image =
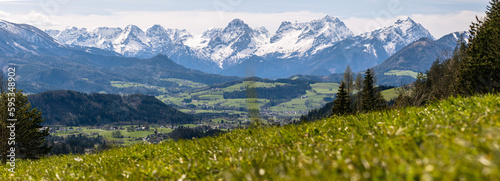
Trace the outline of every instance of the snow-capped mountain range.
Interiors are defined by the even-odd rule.
[[[85,28],[79,29],[75,27],[69,28],[62,31],[54,30],[47,30],[45,31],[61,44],[93,47],[116,52],[126,56],[138,57],[155,56],[153,55],[148,55],[148,52],[157,51],[162,48],[167,46],[172,43],[180,43],[191,36],[187,31],[183,30],[164,29],[161,25],[154,25],[145,32],[135,25],[129,25],[123,29],[119,28],[114,28],[102,27],[91,30]]]
[[[387,55],[391,55],[395,53],[407,45],[416,41],[421,38],[427,38],[434,39],[434,37],[420,24],[415,23],[410,17],[406,19],[400,19],[395,22],[395,24],[388,26],[384,28],[378,29],[372,32],[369,32],[355,38],[356,40],[367,41],[363,46],[367,47],[366,51],[373,52],[377,57],[377,52],[373,49],[374,47],[370,45],[369,41],[379,41],[384,49]]]
[[[435,39],[422,25],[414,22],[411,18],[401,19],[389,26],[357,36],[339,19],[329,16],[309,22],[283,22],[275,33],[271,33],[263,27],[255,28],[250,27],[239,19],[232,20],[226,28],[212,28],[199,35],[193,35],[185,30],[171,29],[166,29],[159,25],[155,25],[145,31],[131,24],[123,29],[103,27],[91,30],[83,28],[68,28],[62,31],[54,30],[45,30],[48,34],[61,44],[76,46],[93,47],[116,52],[124,56],[144,58],[149,58],[159,54],[165,54],[184,66],[208,72],[220,72],[231,75],[240,66],[244,66],[246,61],[260,56],[262,62],[271,62],[287,67],[278,77],[296,74],[317,74],[322,75],[342,71],[348,64],[356,70],[368,68],[378,64],[404,47],[421,38]],[[264,76],[273,78],[273,76]]]
[[[361,71],[379,64],[406,46],[422,38],[428,38],[434,41],[434,37],[422,25],[415,22],[410,18],[396,20],[394,24],[359,35],[347,38],[309,57],[309,59],[303,67],[305,74],[314,74],[321,75],[330,72],[342,72],[348,64],[355,70],[353,71]]]

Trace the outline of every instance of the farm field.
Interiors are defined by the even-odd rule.
[[[411,71],[405,70],[391,70],[391,71],[384,73],[384,75],[388,75],[405,76],[410,76],[416,79],[418,74],[418,72]]]
[[[57,136],[62,136],[77,135],[82,134],[95,137],[98,135],[102,136],[109,141],[113,141],[119,144],[124,145],[131,145],[143,142],[142,138],[146,137],[154,133],[155,128],[159,133],[168,133],[174,130],[167,128],[160,128],[160,126],[152,125],[154,126],[150,126],[150,130],[141,130],[137,131],[129,132],[125,129],[126,130],[119,130],[121,132],[122,138],[116,138],[112,137],[112,133],[117,130],[103,129],[99,128],[79,127],[59,127],[59,130],[50,135]],[[182,125],[182,126],[189,127],[194,127],[197,125],[191,124]],[[138,125],[126,125],[122,128],[126,128],[131,126],[135,127]]]
[[[224,113],[246,115],[246,111],[240,111],[248,108],[249,99],[239,99],[224,98],[224,92],[244,91],[246,86],[251,86],[257,88],[270,88],[278,86],[290,85],[286,83],[280,83],[254,82],[244,81],[241,83],[221,88],[214,88],[207,90],[203,90],[187,93],[177,94],[173,96],[161,95],[156,97],[167,104],[174,105],[180,110],[187,113]],[[267,114],[291,117],[298,117],[302,114],[312,109],[319,108],[326,103],[325,98],[333,99],[334,95],[338,90],[339,84],[337,83],[315,83],[308,85],[302,85],[306,87],[309,86],[312,88],[303,95],[273,106],[266,108]],[[257,99],[257,105],[263,109],[265,105],[271,102],[272,100],[261,98]]]

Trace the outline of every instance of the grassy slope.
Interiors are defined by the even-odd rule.
[[[384,97],[386,101],[391,101],[389,100],[396,99],[398,96],[396,89],[398,88],[392,88],[394,89],[390,89],[382,91],[381,92]]]
[[[82,179],[132,180],[177,179],[181,178],[214,180],[220,178],[240,180],[245,178],[275,180],[346,180],[350,178],[368,178],[378,180],[418,180],[433,177],[437,179],[452,180],[464,179],[471,180],[493,180],[500,179],[500,95],[488,95],[469,98],[454,98],[424,107],[333,118],[305,124],[266,128],[255,130],[238,130],[216,138],[208,138],[175,142],[168,142],[157,145],[136,145],[125,148],[119,148],[93,155],[52,157],[34,161],[21,161],[17,163],[17,173],[11,176],[4,168],[0,172],[0,177],[23,180],[33,179],[38,180],[45,179],[54,180],[58,178],[67,180]]]
[[[405,76],[410,76],[416,79],[418,75],[418,72],[411,71],[407,70],[391,70],[391,71],[384,73],[384,75],[388,75]]]

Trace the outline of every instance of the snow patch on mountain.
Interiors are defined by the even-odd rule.
[[[320,50],[331,46],[335,43],[349,37],[353,36],[352,31],[346,27],[344,23],[337,18],[326,16],[324,18],[310,22],[295,23],[287,22],[283,22],[278,29],[275,34],[270,40],[270,41],[260,48],[256,53],[256,55],[261,56],[268,54],[273,54],[277,53],[280,54],[279,58],[289,58],[305,56],[315,53]]]
[[[421,38],[426,37],[434,40],[434,38],[429,31],[424,28],[421,24],[414,22],[411,18],[407,17],[407,18],[398,19],[393,25],[388,26],[360,35],[362,39],[367,40],[372,39],[376,39],[382,43],[385,50],[388,55],[393,55],[398,50],[409,44],[414,42]]]
[[[145,31],[134,25],[129,25],[123,29],[119,28],[115,28],[101,27],[91,30],[84,28],[79,29],[75,27],[67,28],[63,31],[47,30],[45,31],[55,38],[59,43],[80,46],[93,47],[116,52],[128,56],[137,56],[143,58],[149,58],[156,55],[154,52],[161,52],[168,44],[175,43],[181,44],[189,38],[192,37],[186,30],[166,29],[159,25],[155,25]]]
[[[6,55],[10,55],[15,54],[19,52],[28,52],[32,54],[38,55],[40,53],[37,51],[47,51],[56,50],[64,46],[59,44],[55,42],[53,38],[44,32],[33,26],[24,24],[18,24],[9,22],[4,20],[0,20],[0,54]]]
[[[252,56],[257,49],[268,41],[269,33],[264,27],[261,27],[253,29],[239,19],[235,19],[229,23],[227,27],[223,29],[209,29],[201,35],[194,36],[186,40],[184,43],[197,53],[198,57],[206,57],[217,63],[220,68],[223,68],[238,63],[242,59]]]

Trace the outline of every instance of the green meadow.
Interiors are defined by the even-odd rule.
[[[9,180],[220,180],[371,180],[499,180],[500,173],[500,95],[485,95],[466,98],[460,97],[433,103],[425,107],[415,107],[324,119],[302,124],[241,130],[234,130],[218,137],[210,137],[194,140],[168,141],[157,144],[138,144],[128,147],[116,148],[96,154],[55,156],[34,160],[21,160],[16,163],[16,173],[12,174],[4,167],[0,172],[0,177]]]

